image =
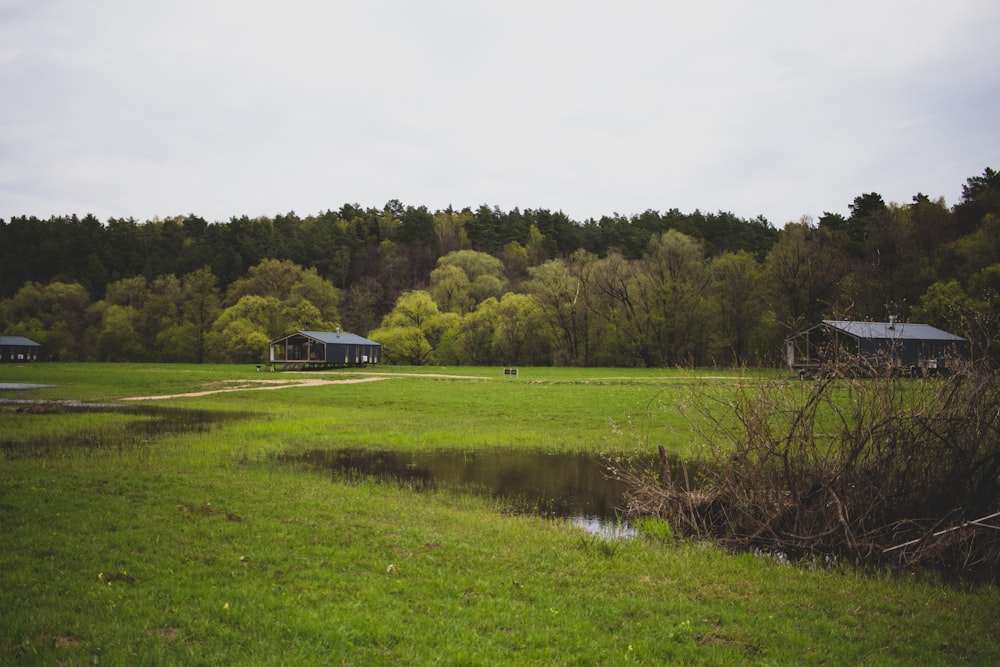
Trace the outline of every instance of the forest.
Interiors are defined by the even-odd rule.
[[[966,337],[976,358],[1000,359],[1000,174],[988,167],[964,183],[960,200],[952,206],[918,192],[908,203],[887,202],[876,192],[857,195],[845,215],[829,213],[776,227],[764,218],[742,219],[728,213],[655,211],[574,221],[558,211],[489,207],[437,210],[390,201],[382,209],[347,204],[314,216],[281,215],[210,222],[195,215],[148,220],[67,216],[0,220],[0,332],[40,342],[46,360],[70,360],[257,363],[266,355],[268,342],[292,331],[343,329],[382,342],[386,362],[419,365],[713,366],[778,365],[784,337],[826,319],[921,321]]]

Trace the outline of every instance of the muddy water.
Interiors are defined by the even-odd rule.
[[[316,450],[278,456],[279,460],[329,472],[334,480],[374,478],[416,489],[450,488],[500,499],[516,511],[572,520],[592,532],[614,531],[620,524],[627,486],[611,474],[611,468],[623,462],[590,454],[545,452],[526,450],[488,450],[466,451],[443,450],[415,451],[343,449],[339,450]],[[639,464],[653,465],[651,460]]]

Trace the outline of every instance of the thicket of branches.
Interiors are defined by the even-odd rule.
[[[817,380],[748,384],[739,391],[734,403],[723,405],[706,397],[699,412],[711,426],[703,434],[714,452],[695,489],[666,480],[638,480],[628,506],[633,515],[652,514],[667,518],[678,535],[714,538],[727,545],[786,554],[791,557],[831,557],[856,563],[942,567],[959,572],[998,575],[1000,568],[1000,374],[996,369],[973,363],[957,365],[947,377],[907,378],[887,373],[866,377],[831,368]]]

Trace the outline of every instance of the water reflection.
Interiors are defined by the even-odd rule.
[[[591,532],[613,535],[627,534],[631,531],[620,519],[627,489],[626,484],[611,475],[611,467],[621,461],[592,454],[505,449],[468,451],[442,450],[410,451],[353,449],[341,449],[282,454],[278,459],[284,462],[306,464],[311,467],[330,471],[335,480],[374,478],[418,489],[454,488],[502,500],[517,511],[570,520]]]

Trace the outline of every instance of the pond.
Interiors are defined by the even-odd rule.
[[[501,500],[515,511],[568,520],[591,532],[611,536],[631,534],[631,530],[621,517],[628,486],[613,475],[613,469],[622,465],[651,467],[654,457],[633,457],[629,459],[581,453],[506,449],[494,449],[470,451],[450,450],[375,450],[350,448],[333,450],[314,450],[277,455],[280,462],[302,465],[329,473],[334,481],[372,478],[415,489],[454,489]]]

